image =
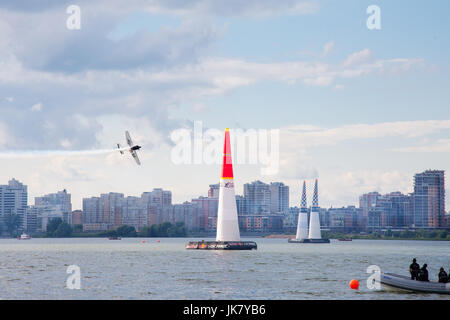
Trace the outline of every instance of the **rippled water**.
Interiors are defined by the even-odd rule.
[[[450,299],[448,295],[402,293],[385,291],[373,291],[366,288],[366,270],[369,265],[379,265],[383,271],[407,275],[411,258],[415,256],[420,264],[427,263],[431,279],[436,279],[440,266],[450,269],[450,242],[410,241],[355,240],[351,242],[334,241],[330,244],[289,244],[286,239],[248,239],[258,242],[258,251],[216,251],[184,250],[185,243],[191,239],[161,239],[159,244],[156,239],[129,238],[118,241],[110,241],[106,239],[34,239],[23,241],[4,239],[0,240],[0,299],[420,299]],[[68,265],[78,265],[81,269],[81,290],[66,289],[67,270]],[[358,279],[361,285],[358,291],[350,290],[348,284],[351,279]]]

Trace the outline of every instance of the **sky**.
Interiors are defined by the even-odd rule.
[[[273,172],[263,172],[261,163],[241,163],[234,166],[237,193],[242,195],[244,183],[259,180],[264,182],[281,181],[290,186],[290,206],[299,205],[301,181],[307,180],[309,203],[312,199],[313,179],[319,178],[319,202],[322,207],[357,205],[359,195],[372,191],[409,193],[413,191],[413,174],[429,169],[448,170],[450,165],[450,26],[448,1],[407,1],[257,0],[239,1],[177,0],[21,1],[5,0],[0,3],[0,173],[0,184],[5,184],[13,177],[28,185],[30,205],[34,203],[34,197],[66,189],[71,193],[74,210],[81,208],[82,198],[114,191],[134,196],[159,187],[172,191],[174,203],[180,203],[207,194],[208,185],[220,181],[220,163],[177,164],[173,157],[173,133],[181,129],[194,131],[194,123],[201,123],[204,129],[229,130],[278,130],[279,167]],[[92,150],[108,150],[125,143],[124,130],[129,130],[135,142],[143,147],[140,152],[142,166],[137,166],[129,156]],[[367,9],[371,4],[380,7],[380,29],[369,30]],[[68,30],[67,21],[72,14],[66,10],[72,4],[80,8],[80,29]]]

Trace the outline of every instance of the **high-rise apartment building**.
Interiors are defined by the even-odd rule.
[[[269,214],[271,207],[271,200],[270,185],[262,182],[258,180],[251,183],[244,184],[244,196],[247,201],[248,214]]]
[[[211,184],[210,186],[209,184],[208,197],[210,198],[214,198],[218,199],[219,195],[219,184]]]
[[[5,215],[11,214],[15,214],[19,216],[20,225],[18,229],[22,231],[26,229],[26,219],[25,215],[28,202],[28,193],[27,186],[21,183],[14,178],[8,182],[8,185],[0,185],[0,225],[3,229],[0,229],[0,233],[5,232],[6,227],[4,221]]]
[[[443,226],[445,211],[445,172],[440,170],[428,170],[424,172],[414,175],[413,213],[413,225],[416,227],[428,227],[435,228]]]
[[[281,214],[286,215],[289,210],[289,187],[285,185],[281,182],[272,182],[269,187],[270,191],[270,210],[271,214]]]
[[[50,194],[35,198],[35,206],[45,207],[56,207],[50,210],[55,212],[60,211],[62,214],[61,218],[65,222],[72,225],[72,211],[71,194],[65,189],[56,193]]]

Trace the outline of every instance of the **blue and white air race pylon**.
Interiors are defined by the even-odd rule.
[[[309,234],[308,233],[308,214],[307,209],[306,188],[306,181],[303,182],[303,187],[301,205],[300,211],[298,217],[298,219],[296,237],[297,240],[302,240],[308,238]]]

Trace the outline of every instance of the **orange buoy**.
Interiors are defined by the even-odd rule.
[[[356,290],[359,288],[359,284],[358,280],[354,279],[352,279],[349,284],[351,289]]]

